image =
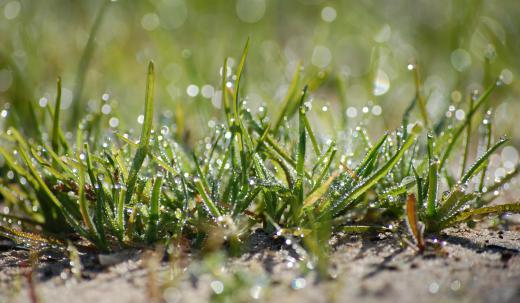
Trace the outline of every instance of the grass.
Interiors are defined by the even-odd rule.
[[[258,228],[302,244],[316,259],[319,273],[326,274],[328,241],[333,232],[394,232],[404,240],[411,237],[420,252],[426,248],[425,234],[438,233],[448,227],[470,221],[477,216],[520,211],[520,202],[492,205],[495,196],[488,193],[500,188],[518,173],[518,167],[505,177],[488,184],[485,178],[490,157],[507,143],[507,139],[492,140],[490,119],[480,112],[498,86],[495,82],[471,104],[464,120],[459,122],[443,116],[443,121],[432,121],[426,112],[418,70],[414,69],[417,94],[404,114],[402,126],[394,132],[386,132],[372,145],[365,126],[342,130],[337,137],[351,136],[349,151],[334,140],[325,143],[319,129],[313,128],[308,100],[311,91],[301,80],[298,70],[294,75],[279,112],[253,115],[243,100],[249,40],[245,46],[234,77],[229,79],[225,72],[222,80],[223,124],[217,125],[201,143],[192,147],[162,125],[154,123],[154,101],[155,66],[150,61],[147,74],[143,121],[139,138],[120,130],[94,135],[93,129],[103,130],[104,118],[94,119],[88,114],[77,124],[72,138],[65,139],[64,133],[71,131],[60,124],[61,78],[57,82],[57,95],[54,109],[39,109],[50,118],[47,128],[50,135],[26,139],[14,125],[1,134],[0,152],[10,170],[0,179],[0,192],[9,211],[0,227],[0,234],[28,245],[68,245],[68,240],[78,236],[102,253],[133,247],[173,243],[181,239],[189,239],[193,250],[218,249],[227,243],[231,254],[240,253],[247,238]],[[471,138],[477,136],[476,119],[483,119],[484,136],[480,140],[485,151],[468,167]],[[463,158],[462,172],[458,172],[449,166]],[[409,226],[410,236],[401,229],[388,226]],[[409,123],[417,114],[421,121]]]

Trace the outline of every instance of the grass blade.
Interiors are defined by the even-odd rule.
[[[62,78],[58,77],[57,82],[57,93],[54,112],[51,142],[53,150],[57,153],[59,153],[59,137],[60,123],[59,125],[61,106],[61,96],[62,92],[61,83],[61,79]]]
[[[205,206],[205,208],[213,218],[214,220],[218,220],[221,216],[221,214],[215,203],[212,201],[207,192],[201,180],[201,179],[198,178],[194,180],[196,189],[200,195]]]
[[[280,111],[272,129],[272,133],[275,135],[277,134],[280,126],[281,126],[282,122],[288,111],[291,106],[292,101],[297,93],[297,87],[299,82],[301,66],[301,62],[299,62],[297,66],[291,81],[286,95],[283,101],[282,110]]]
[[[419,68],[417,64],[413,67],[414,78],[415,82],[416,95],[415,97],[418,102],[421,115],[426,128],[429,130],[430,128],[430,121],[426,107],[426,101],[421,91],[421,81],[420,77]]]
[[[454,130],[453,135],[441,159],[439,166],[439,171],[444,167],[445,163],[450,156],[452,151],[460,136],[464,130],[469,124],[473,116],[478,110],[486,101],[490,95],[494,90],[497,86],[496,81],[484,92],[476,102],[474,106],[468,113],[463,123]]]
[[[370,177],[360,183],[350,191],[347,193],[337,202],[331,207],[330,211],[337,213],[346,209],[354,206],[355,200],[363,194],[369,189],[373,186],[391,170],[398,162],[401,159],[405,152],[407,150],[411,147],[414,142],[416,137],[423,127],[419,124],[415,124],[410,135],[399,150],[390,160],[385,163],[385,165],[378,170]]]
[[[304,102],[307,92],[307,86],[305,86],[302,92],[300,101],[299,114],[299,138],[297,150],[297,160],[296,171],[297,175],[296,182],[294,190],[296,198],[296,204],[293,208],[293,218],[299,217],[300,210],[303,205],[304,201],[304,181],[305,173],[304,166],[305,162],[306,146],[306,131],[305,120],[306,110],[304,106]]]
[[[163,181],[163,177],[159,175],[155,180],[152,191],[150,207],[149,213],[147,235],[147,243],[154,243],[157,239],[157,232],[159,217],[160,198],[161,194],[161,188]]]
[[[460,181],[461,183],[465,183],[477,173],[481,169],[482,169],[485,164],[490,156],[499,148],[503,145],[508,142],[508,138],[500,138],[500,140],[496,143],[481,156],[468,170],[463,176]]]
[[[125,197],[120,203],[128,204],[131,201],[134,191],[139,171],[148,153],[148,147],[151,134],[153,119],[154,93],[154,65],[151,61],[148,66],[147,82],[146,89],[144,121],[141,133],[139,145],[134,157],[131,168],[128,174]],[[123,230],[124,220],[122,212],[124,208],[124,205],[119,206],[118,223]]]
[[[447,219],[440,223],[440,229],[445,228],[469,220],[473,216],[487,215],[494,214],[499,214],[507,212],[520,213],[520,203],[511,203],[507,204],[503,204],[494,206],[484,207],[476,209],[467,210],[457,214],[448,219]]]
[[[427,206],[427,217],[431,217],[435,216],[436,212],[437,205],[438,177],[438,168],[439,162],[435,159],[429,164],[428,183]]]
[[[96,16],[95,20],[91,29],[87,43],[81,57],[78,69],[76,75],[75,85],[73,95],[72,106],[73,104],[72,113],[72,119],[69,121],[74,124],[79,120],[80,116],[82,102],[81,101],[86,76],[88,68],[94,52],[95,44],[95,39],[100,28],[106,11],[109,5],[113,1],[104,0]]]

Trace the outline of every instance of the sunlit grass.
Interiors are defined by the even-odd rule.
[[[336,232],[391,232],[404,239],[408,237],[398,226],[408,225],[416,246],[422,251],[426,245],[423,233],[438,233],[448,227],[469,221],[476,216],[520,211],[520,203],[490,205],[495,195],[488,195],[489,190],[498,190],[518,172],[518,167],[505,177],[490,184],[484,182],[490,156],[506,144],[506,138],[492,142],[489,117],[484,116],[484,150],[468,168],[464,163],[459,179],[449,164],[462,158],[468,161],[469,140],[461,140],[464,132],[469,137],[476,128],[471,125],[500,82],[494,83],[477,98],[462,121],[434,121],[425,113],[419,93],[411,102],[398,129],[381,135],[373,145],[368,133],[370,124],[337,131],[335,139],[324,143],[321,131],[310,122],[309,90],[296,73],[280,108],[253,116],[243,99],[249,41],[245,46],[234,77],[230,78],[224,72],[222,81],[223,123],[209,129],[208,135],[192,148],[165,124],[157,123],[154,90],[156,67],[150,62],[147,73],[143,121],[139,138],[120,130],[106,132],[101,124],[107,122],[88,114],[74,129],[75,133],[67,140],[63,134],[71,131],[60,124],[61,79],[58,79],[55,108],[39,109],[50,118],[49,126],[42,122],[42,129],[48,127],[50,135],[26,139],[15,126],[2,133],[0,152],[10,170],[2,177],[0,187],[8,212],[1,215],[5,219],[0,227],[1,234],[27,245],[66,244],[69,238],[78,236],[100,251],[111,251],[160,243],[164,245],[184,238],[191,239],[191,249],[207,249],[208,243],[229,244],[230,253],[240,253],[242,245],[256,229],[300,243],[317,259],[319,273],[326,273],[329,237]],[[416,88],[420,90],[420,80],[416,75]],[[339,145],[351,142],[348,149]],[[417,114],[421,121],[411,122]],[[92,129],[98,129],[101,135],[95,135]]]

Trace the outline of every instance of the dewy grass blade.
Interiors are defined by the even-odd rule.
[[[47,185],[37,170],[34,166],[26,151],[28,148],[27,143],[15,129],[10,129],[13,135],[21,148],[19,149],[19,153],[22,159],[25,163],[29,171],[33,178],[27,180],[33,180],[34,184],[32,185],[37,192],[41,192],[59,211],[65,218],[67,222],[74,228],[76,232],[85,237],[88,238],[89,234],[84,230],[76,219],[73,215],[73,212],[69,212],[71,209],[65,209],[64,206]],[[46,223],[51,224],[54,222],[47,222]]]
[[[489,157],[499,148],[503,145],[508,142],[508,138],[502,138],[496,143],[481,156],[468,170],[463,176],[460,181],[461,183],[465,183],[466,182],[471,178],[481,169],[482,169],[486,162]]]
[[[498,214],[507,212],[520,213],[520,203],[511,203],[507,204],[503,204],[494,206],[485,207],[464,211],[453,216],[445,220],[440,223],[440,229],[455,225],[455,224],[463,222],[469,220],[472,216],[487,215],[496,213]]]
[[[370,171],[369,167],[372,166],[378,157],[378,155],[380,152],[381,148],[386,141],[388,137],[388,133],[385,133],[385,134],[367,154],[358,167],[355,172],[356,177],[362,177],[367,175]]]
[[[486,113],[484,120],[486,122],[484,126],[485,128],[485,135],[486,145],[485,149],[488,150],[491,148],[492,140],[492,129],[491,116]],[[486,161],[482,170],[481,177],[480,175],[479,187],[478,185],[479,192],[483,192],[484,187],[485,183],[488,165],[488,161]],[[480,198],[477,200],[477,204],[481,206],[482,201]]]
[[[147,82],[146,89],[144,121],[141,133],[139,145],[134,157],[131,168],[128,174],[125,197],[120,203],[125,203],[118,207],[119,212],[118,217],[118,223],[121,229],[123,229],[124,223],[124,217],[122,212],[124,208],[124,204],[128,204],[131,201],[140,169],[147,155],[153,120],[154,94],[154,81],[155,75],[153,62],[150,62],[148,66]]]
[[[150,243],[156,242],[157,238],[159,215],[160,204],[161,188],[163,181],[163,176],[158,176],[155,180],[152,191],[148,222],[147,237],[147,242]]]
[[[314,149],[315,153],[318,157],[321,155],[321,151],[313,131],[310,125],[307,115],[304,115],[304,119],[305,127],[306,129]]]
[[[311,193],[319,187],[321,186],[322,181],[325,177],[329,170],[333,160],[337,151],[335,147],[335,142],[333,141],[329,149],[326,154],[327,158],[327,161],[314,183],[313,190],[312,188]]]
[[[507,173],[504,177],[497,181],[487,187],[487,192],[486,190],[485,194],[493,194],[494,197],[498,197],[494,195],[495,191],[500,189],[501,187],[510,182],[513,177],[517,176],[520,172],[520,164],[517,164],[513,170]],[[483,175],[485,171],[485,166],[482,171]],[[482,189],[480,189],[479,192],[482,192]]]
[[[239,120],[239,99],[240,83],[245,65],[246,60],[249,48],[250,39],[248,38],[244,47],[244,49],[238,66],[237,69],[235,85],[234,93],[233,98],[233,106],[235,122],[236,124]]]
[[[363,194],[369,189],[373,186],[391,170],[398,162],[401,159],[405,152],[407,150],[414,144],[415,139],[422,129],[421,125],[416,123],[412,129],[412,131],[410,135],[396,154],[388,161],[378,170],[370,177],[360,183],[355,187],[340,198],[338,202],[334,203],[329,210],[333,215],[347,208],[354,206],[355,200]]]
[[[215,204],[208,195],[201,180],[201,179],[198,178],[194,180],[195,186],[201,197],[206,209],[210,214],[213,218],[214,220],[218,220],[221,216],[221,214],[219,210]]]
[[[202,170],[195,154],[192,155],[195,164],[197,173],[203,185],[203,188],[209,192],[210,187],[205,175]]]
[[[51,139],[52,145],[53,150],[57,153],[59,153],[59,137],[60,123],[61,101],[62,90],[61,79],[62,78],[58,77],[57,82],[57,93],[56,97],[54,113],[52,131]]]
[[[453,209],[453,208],[457,203],[459,200],[463,198],[464,194],[463,188],[460,185],[456,186],[442,202],[440,206],[438,207],[437,212],[437,217],[442,218],[449,214]]]
[[[250,41],[248,37],[241,58],[240,62],[238,66],[236,76],[235,87],[233,97],[234,124],[233,126],[236,130],[236,135],[240,157],[241,162],[242,174],[241,172],[242,180],[242,186],[247,186],[247,162],[245,148],[243,129],[244,129],[240,118],[240,107],[239,103],[240,85],[240,81],[242,77],[249,48],[249,43]]]
[[[86,44],[82,54],[76,76],[75,84],[72,103],[73,108],[72,115],[72,119],[69,121],[74,124],[79,120],[80,116],[82,102],[81,101],[86,76],[88,68],[94,52],[95,44],[95,40],[98,32],[103,20],[106,11],[108,7],[112,1],[104,0],[97,14],[93,25],[90,31],[89,37]]]
[[[436,212],[437,205],[438,177],[438,166],[439,164],[437,159],[433,159],[429,166],[428,179],[428,183],[427,206],[427,216],[431,217],[435,216]]]
[[[471,118],[468,122],[468,125],[466,129],[466,136],[465,140],[464,145],[463,159],[462,160],[460,174],[461,172],[461,178],[466,168],[466,167],[468,159],[471,140],[472,131],[472,127]],[[469,111],[473,110],[473,106],[474,100],[473,95],[470,95],[469,100]]]
[[[87,165],[87,173],[89,176],[90,181],[92,185],[95,189],[96,196],[95,207],[95,216],[93,221],[98,238],[101,245],[104,250],[107,250],[106,240],[104,226],[103,222],[104,222],[105,195],[103,185],[103,181],[100,177],[96,178],[93,167],[92,162],[89,144],[85,142],[84,146],[85,158]],[[80,161],[80,184],[81,182],[85,183],[84,177],[83,166]],[[82,198],[80,195],[80,199]]]
[[[302,92],[302,95],[300,100],[299,117],[299,137],[297,159],[297,163],[296,168],[297,176],[295,190],[297,197],[298,207],[301,207],[303,205],[304,195],[304,181],[305,173],[304,169],[306,149],[306,131],[305,120],[306,110],[304,105],[304,101],[306,97],[307,91],[307,86],[305,86]]]
[[[312,190],[306,198],[304,202],[304,207],[310,207],[314,205],[320,198],[324,196],[327,191],[332,183],[339,175],[339,171],[335,171],[337,172],[332,173],[330,177],[324,182],[317,182],[316,185],[317,187]]]
[[[422,87],[419,70],[419,66],[416,64],[413,69],[414,75],[416,94],[416,100],[418,101],[419,107],[424,124],[425,122],[425,126],[429,131],[430,127],[430,121],[426,107],[426,101],[421,91]]]
[[[223,105],[228,125],[228,127],[232,127],[231,114],[231,109],[229,103],[228,95],[227,90],[227,75],[228,63],[228,59],[226,56],[222,69],[222,78],[221,87],[222,93],[221,98]]]
[[[288,112],[288,111],[291,106],[291,102],[296,94],[299,81],[301,66],[301,62],[299,62],[297,66],[290,84],[286,95],[283,101],[282,111],[281,109],[272,129],[272,132],[275,136],[278,132],[279,128]]]
[[[97,233],[95,229],[94,224],[89,212],[87,201],[85,195],[85,169],[79,156],[77,161],[81,163],[80,168],[78,173],[79,175],[79,181],[78,185],[79,189],[78,191],[79,207],[83,222],[87,228],[90,235],[97,237]]]
[[[453,135],[440,161],[439,170],[440,170],[444,167],[445,163],[449,158],[454,147],[458,140],[458,139],[464,130],[468,125],[473,116],[478,110],[486,101],[490,95],[494,90],[497,86],[497,83],[493,83],[480,97],[477,101],[474,106],[469,112],[466,117],[463,123],[454,130]],[[440,148],[440,146],[437,147]]]
[[[427,191],[426,202],[426,215],[431,218],[435,216],[437,207],[437,197],[438,185],[439,163],[434,150],[434,138],[432,133],[428,133],[427,136],[428,165]]]
[[[31,176],[30,172],[28,172],[25,168],[18,164],[18,163],[13,157],[11,153],[9,152],[4,148],[0,146],[0,154],[4,159],[4,160],[8,167],[14,171],[18,175],[25,178],[32,184],[37,184],[36,180]]]

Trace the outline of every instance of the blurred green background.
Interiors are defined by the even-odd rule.
[[[108,117],[106,126],[136,127],[143,106],[146,63],[153,59],[157,67],[157,111],[167,117],[182,111],[188,129],[197,136],[207,131],[205,125],[222,118],[219,89],[221,67],[226,56],[231,57],[231,66],[235,67],[247,37],[251,36],[251,46],[247,65],[245,97],[253,113],[260,112],[265,104],[274,116],[300,61],[303,67],[303,81],[314,83],[312,95],[314,117],[324,134],[332,136],[342,125],[337,122],[346,117],[354,122],[365,114],[380,116],[372,121],[374,129],[395,128],[400,124],[400,116],[415,94],[413,75],[407,68],[408,64],[418,62],[429,112],[432,117],[444,116],[451,105],[455,117],[463,118],[469,92],[486,87],[500,75],[510,85],[502,88],[491,97],[498,134],[510,134],[518,147],[520,128],[514,126],[514,115],[520,113],[518,80],[520,45],[520,5],[518,1],[421,1],[229,0],[156,0],[150,1],[0,0],[0,92],[1,116],[31,128],[31,119],[41,119],[40,107],[54,101],[56,77],[63,77],[63,117],[71,125],[86,112],[101,109]],[[100,22],[92,41],[88,42],[97,18]],[[345,87],[345,98],[339,98],[338,84]],[[27,103],[35,104],[36,112],[33,117]]]

